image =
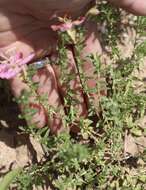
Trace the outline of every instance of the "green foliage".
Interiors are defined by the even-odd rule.
[[[12,182],[13,182],[15,178],[19,175],[22,170],[23,169],[18,168],[20,169],[17,169],[13,170],[6,174],[2,180],[0,182],[0,190],[7,190]]]
[[[135,42],[133,53],[127,58],[123,58],[120,54],[117,43],[120,38],[120,32],[119,27],[121,19],[121,11],[112,7],[107,3],[103,2],[98,5],[100,11],[99,15],[92,19],[100,25],[104,24],[105,30],[102,35],[105,44],[111,48],[109,56],[111,60],[112,64],[104,67],[100,58],[98,55],[88,55],[88,59],[92,62],[97,76],[101,76],[106,80],[101,80],[97,81],[96,88],[91,91],[96,92],[100,94],[101,90],[106,89],[106,96],[100,96],[98,105],[94,105],[92,97],[90,97],[91,89],[86,86],[87,77],[85,77],[82,67],[84,63],[80,56],[80,52],[83,47],[83,43],[84,30],[77,28],[76,41],[74,45],[74,50],[83,89],[89,99],[89,108],[88,117],[78,119],[78,110],[75,109],[75,105],[78,104],[78,100],[74,99],[74,90],[69,88],[69,83],[75,76],[73,73],[71,76],[67,69],[67,45],[71,40],[69,35],[65,32],[60,34],[60,41],[59,52],[60,58],[57,64],[61,65],[61,84],[65,84],[67,89],[67,94],[64,98],[64,102],[68,115],[62,118],[65,126],[68,127],[73,124],[77,124],[80,129],[78,134],[61,133],[56,136],[51,135],[48,126],[42,129],[38,129],[34,126],[30,125],[24,128],[23,131],[31,134],[38,139],[44,148],[45,154],[43,161],[34,165],[25,168],[20,177],[19,175],[15,182],[20,190],[31,190],[33,186],[42,187],[49,183],[52,188],[60,190],[92,190],[96,189],[103,190],[107,189],[112,190],[116,189],[120,190],[141,190],[145,189],[146,179],[146,173],[143,166],[138,163],[139,158],[145,162],[145,152],[134,158],[131,154],[127,157],[123,152],[125,131],[136,136],[141,136],[145,131],[136,123],[144,116],[146,107],[146,97],[144,92],[137,93],[133,85],[137,78],[133,76],[133,72],[138,69],[146,53],[146,43],[138,40],[143,36],[146,23],[146,18],[141,17],[136,19],[134,27],[136,28],[138,37]],[[46,98],[37,96],[36,92],[37,84],[33,84],[31,79],[33,72],[31,67],[25,79],[31,88],[31,92],[24,92],[22,96],[17,101],[25,105],[24,118],[28,120],[35,114],[35,110],[30,110],[28,98],[33,94],[36,101],[42,104],[48,112],[48,118],[55,111],[46,104]],[[135,162],[136,166],[131,163]],[[97,106],[99,112],[97,112]]]

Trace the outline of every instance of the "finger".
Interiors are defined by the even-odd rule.
[[[26,109],[30,109],[30,113],[31,112],[31,108],[35,108],[36,110],[36,114],[32,117],[31,121],[28,121],[27,119],[28,124],[33,124],[37,125],[38,128],[44,127],[47,123],[47,121],[46,114],[42,105],[37,104],[35,97],[31,96],[30,97],[26,97],[27,99],[27,103],[24,104],[23,101],[19,105],[22,112],[24,114]],[[29,92],[31,91],[29,86],[23,81],[20,75],[18,75],[12,79],[9,80],[9,83],[13,94],[15,98],[21,100],[21,98],[23,94],[23,92]]]
[[[63,97],[66,110],[66,114],[68,115],[72,114],[71,113],[72,110],[74,114],[72,116],[71,122],[72,127],[71,130],[75,132],[79,131],[79,128],[75,126],[77,126],[80,118],[81,119],[82,116],[83,118],[87,116],[87,108],[83,91],[79,75],[78,74],[78,69],[77,69],[73,54],[71,49],[69,48],[67,49],[66,50],[66,65],[64,66],[60,64],[56,65],[54,64],[52,65],[56,74],[59,88],[60,90],[61,96]]]
[[[37,31],[33,30],[35,31],[27,32],[29,33],[25,36],[23,36],[19,39],[17,35],[17,41],[14,42],[9,45],[5,45],[5,46],[1,44],[0,51],[7,55],[8,56],[12,56],[12,54],[22,52],[24,58],[28,56],[32,53],[35,54],[35,58],[41,58],[45,56],[49,55],[56,51],[57,42],[58,38],[57,34],[51,30],[47,29],[37,29]]]
[[[37,72],[33,77],[33,82],[37,83],[38,85],[37,92],[38,94],[42,99],[44,96],[44,100],[43,105],[48,114],[48,123],[52,133],[57,133],[63,130],[64,126],[63,127],[64,110],[62,105],[62,101],[59,94],[59,91],[57,83],[56,78],[54,71],[51,66],[51,65],[48,64],[47,66],[43,68],[38,70]],[[47,105],[46,103],[47,101]]]
[[[47,125],[50,127],[52,133],[56,133],[62,130],[63,128],[62,120],[64,111],[61,105],[61,101],[58,92],[56,80],[52,68],[48,65],[47,67],[40,69],[34,74],[33,79],[32,78],[33,83],[37,83],[37,90],[35,95],[34,95],[33,91],[29,97],[26,97],[29,104],[28,103],[27,109],[30,109],[30,113],[31,112],[31,108],[37,112],[32,116],[32,118],[28,120],[28,124],[35,124],[37,128],[41,128]],[[24,90],[28,92],[31,91],[31,86],[24,82],[20,76],[16,76],[16,77],[10,80],[9,80],[12,91],[15,97],[20,98],[23,93]],[[22,103],[20,106],[22,113],[24,113],[26,108],[26,105]],[[44,96],[46,96],[45,102],[39,100]],[[52,111],[53,109],[52,113],[49,113],[50,109],[50,106]]]
[[[102,84],[100,87],[100,82],[104,80],[100,74],[101,70],[97,71],[94,65],[91,60],[88,56],[92,55],[96,55],[100,57],[102,54],[102,49],[100,44],[98,31],[97,28],[97,24],[93,22],[89,21],[88,20],[85,24],[85,30],[86,30],[84,47],[82,51],[81,52],[81,59],[83,60],[83,64],[81,65],[82,69],[83,74],[84,72],[84,76],[86,79],[86,84],[88,88],[88,95],[89,101],[91,98],[95,107],[96,111],[98,111],[98,105],[100,96],[105,94],[106,92],[106,91],[102,86]]]

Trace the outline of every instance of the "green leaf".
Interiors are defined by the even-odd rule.
[[[17,168],[19,169],[16,169],[12,171],[11,171],[5,175],[1,182],[0,183],[0,190],[7,190],[12,182],[22,170],[22,168]]]
[[[130,130],[133,135],[138,137],[142,136],[142,132],[140,128],[135,128],[137,127],[133,128]]]
[[[139,175],[139,179],[142,183],[146,183],[146,175],[141,175],[140,177]]]

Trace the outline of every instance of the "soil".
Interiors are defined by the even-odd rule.
[[[4,175],[5,173],[13,168],[20,166],[31,165],[29,164],[35,163],[40,160],[43,156],[43,151],[39,143],[34,139],[26,134],[24,134],[19,130],[19,126],[24,126],[26,125],[25,121],[18,119],[18,115],[20,114],[19,109],[17,104],[12,101],[11,95],[7,95],[9,94],[3,90],[5,89],[0,88],[0,138],[0,176]]]

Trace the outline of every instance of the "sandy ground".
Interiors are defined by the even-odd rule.
[[[43,151],[42,151],[41,147],[37,141],[25,134],[20,133],[18,126],[25,125],[25,122],[18,119],[19,110],[16,104],[8,99],[7,95],[3,93],[1,93],[0,98],[0,176],[9,170],[18,166],[22,166],[30,164],[40,160],[43,155]],[[0,89],[0,92],[3,92],[2,89]]]

